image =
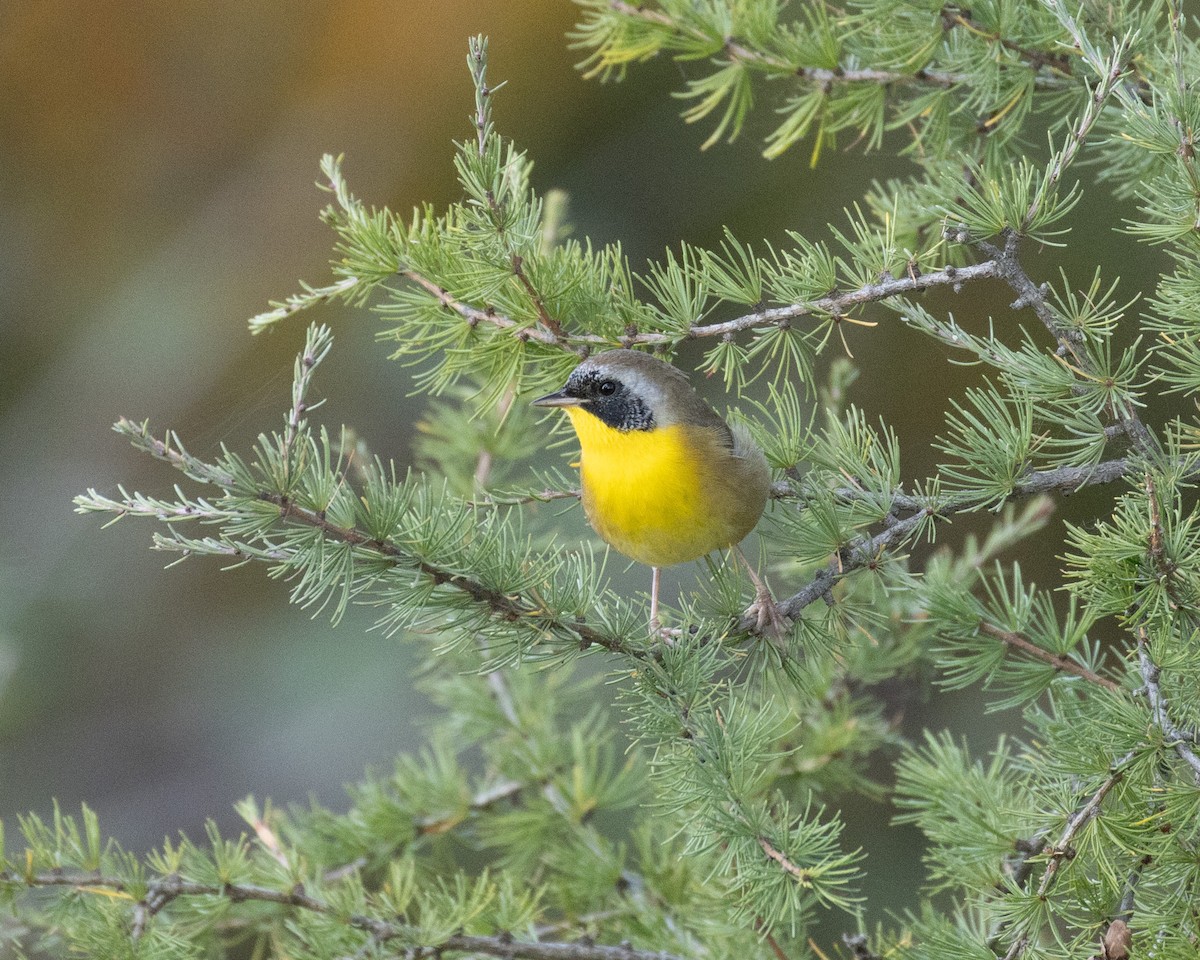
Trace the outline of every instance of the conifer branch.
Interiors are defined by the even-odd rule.
[[[764,327],[785,327],[792,321],[811,316],[844,316],[854,309],[869,304],[945,286],[959,291],[963,285],[977,280],[1003,277],[1000,261],[994,258],[980,263],[966,266],[947,265],[938,269],[897,278],[887,277],[861,287],[812,300],[756,310],[726,321],[690,325],[683,334],[630,330],[619,339],[622,347],[669,345],[680,341],[730,336]],[[489,324],[522,339],[557,347],[584,356],[592,349],[613,347],[613,340],[603,336],[585,333],[564,333],[561,329],[541,328],[519,322],[491,308],[481,308],[459,301],[433,280],[411,268],[403,267],[398,274],[428,291],[443,306],[459,314],[471,326]]]
[[[1145,627],[1140,625],[1136,628],[1137,652],[1140,672],[1153,721],[1162,733],[1167,744],[1192,770],[1196,780],[1200,784],[1200,757],[1192,747],[1199,741],[1196,733],[1183,730],[1171,718],[1168,704],[1162,693],[1160,685],[1160,669],[1153,661],[1149,652],[1149,638]]]
[[[375,538],[355,528],[339,526],[317,512],[301,506],[285,495],[265,490],[258,494],[259,500],[278,506],[281,520],[292,520],[319,529],[326,538],[366,549],[398,562],[405,567],[413,567],[440,586],[448,586],[464,593],[487,608],[494,616],[511,621],[536,622],[547,629],[575,634],[584,646],[596,645],[615,653],[621,653],[643,661],[647,656],[646,652],[579,622],[568,622],[550,615],[545,610],[522,599],[495,590],[472,578],[445,570],[425,561],[413,559],[393,543]]]
[[[913,534],[925,521],[976,510],[991,499],[983,495],[962,494],[941,499],[898,493],[893,498],[890,516],[894,518],[898,511],[908,511],[909,515],[895,521],[883,531],[873,536],[859,538],[841,551],[801,589],[780,603],[781,611],[794,620],[804,608],[820,599],[833,603],[832,587],[849,573],[878,561],[883,551]],[[1087,486],[1112,482],[1125,476],[1131,467],[1128,460],[1116,459],[1087,467],[1063,467],[1032,473],[1014,486],[1005,501],[1041,494],[1057,493],[1068,495]],[[859,489],[842,487],[833,492],[843,502],[867,501],[871,498]],[[741,628],[748,631],[753,625],[750,617],[743,617]]]
[[[981,621],[978,628],[980,633],[997,640],[1006,646],[1020,651],[1055,668],[1056,671],[1072,674],[1113,692],[1119,692],[1122,688],[1120,684],[1099,675],[1065,655],[1053,653],[1033,643],[1029,638],[1018,632],[1005,630],[985,621]]]
[[[1036,892],[1038,898],[1044,898],[1050,891],[1062,862],[1073,856],[1072,841],[1099,813],[1102,803],[1109,793],[1124,777],[1124,767],[1137,753],[1136,748],[1114,761],[1107,776],[1081,806],[1077,808],[1067,820],[1055,843],[1046,847],[1043,851],[1049,858]]]
[[[360,913],[346,914],[329,903],[305,892],[302,884],[286,891],[253,884],[210,884],[187,881],[175,875],[150,882],[145,896],[135,904],[130,936],[136,940],[143,934],[151,918],[173,900],[182,897],[204,897],[225,899],[233,903],[254,902],[274,904],[325,915],[368,934],[379,944],[401,937],[411,940],[418,932],[418,928]],[[408,946],[408,954],[414,958],[435,958],[447,953],[473,953],[510,960],[683,960],[669,952],[636,950],[629,941],[616,946],[582,942],[522,941],[505,934],[486,936],[458,933],[436,943]],[[31,887],[71,887],[83,894],[102,890],[130,896],[132,884],[120,878],[98,874],[61,872],[20,874],[0,871],[0,883]]]
[[[1033,49],[1025,46],[1004,36],[997,31],[987,29],[972,17],[970,10],[955,4],[948,4],[941,9],[942,25],[947,29],[961,27],[1014,53],[1036,70],[1046,67],[1050,71],[1063,77],[1072,76],[1074,62],[1068,55]]]
[[[1012,303],[1013,309],[1032,308],[1035,314],[1058,344],[1056,355],[1061,359],[1071,357],[1077,377],[1100,381],[1102,376],[1089,355],[1081,335],[1064,324],[1058,313],[1047,300],[1048,287],[1036,285],[1020,264],[1019,255],[1020,235],[1015,231],[1007,229],[1003,232],[1004,246],[1000,248],[984,240],[975,241],[975,245],[997,263],[1001,278],[1017,293],[1018,299]],[[1142,421],[1131,401],[1126,400],[1114,401],[1109,412],[1113,420],[1122,428],[1135,450],[1144,457],[1151,457],[1158,446],[1152,434]]]
[[[530,788],[530,784],[519,780],[506,779],[498,782],[474,794],[465,807],[467,813],[476,814],[488,811],[503,801],[513,799]],[[441,834],[461,821],[458,816],[429,816],[420,818],[414,825],[417,833],[429,835]]]
[[[1097,84],[1091,92],[1083,112],[1070,131],[1066,145],[1055,154],[1053,163],[1043,183],[1033,199],[1016,232],[1023,235],[1034,222],[1038,214],[1048,199],[1054,195],[1064,173],[1074,160],[1100,116],[1104,106],[1115,91],[1117,83],[1125,72],[1128,52],[1126,44],[1121,44],[1109,60],[1108,69],[1102,73]]]
[[[726,37],[720,50],[732,60],[776,75],[792,75],[818,86],[864,83],[883,85],[913,83],[948,88],[971,81],[968,74],[925,68],[909,72],[859,67],[817,68],[798,65],[763,51],[754,49],[735,39]],[[1037,74],[1035,82],[1038,86],[1059,87],[1058,78],[1040,73],[1043,65],[1059,75],[1069,73],[1069,63],[1057,55],[1028,50],[995,34],[983,33],[988,38],[1018,54]],[[679,22],[666,13],[622,0],[609,0],[609,6],[614,12],[674,30],[702,42],[712,40],[710,36]],[[943,24],[957,24],[951,13],[955,8],[947,7],[942,10]],[[961,25],[966,26],[971,22],[963,18]]]

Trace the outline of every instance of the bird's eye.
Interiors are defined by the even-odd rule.
[[[601,395],[610,396],[616,392],[617,388],[616,382],[612,380],[604,380],[598,385],[598,390]]]

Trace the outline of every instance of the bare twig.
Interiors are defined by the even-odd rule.
[[[997,640],[1007,646],[1020,651],[1053,667],[1058,671],[1072,674],[1116,693],[1122,689],[1120,684],[1099,675],[1065,655],[1053,653],[1035,644],[1023,635],[1017,632],[1005,630],[985,621],[981,621],[978,628],[980,633]]]

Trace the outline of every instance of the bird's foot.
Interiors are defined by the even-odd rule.
[[[667,646],[673,646],[676,640],[683,636],[683,631],[679,628],[671,628],[663,626],[655,614],[651,619],[649,625],[649,632],[651,639],[660,641]]]
[[[777,643],[783,640],[789,633],[792,626],[792,621],[777,604],[765,582],[759,580],[756,584],[755,600],[745,612],[742,624],[755,633]]]

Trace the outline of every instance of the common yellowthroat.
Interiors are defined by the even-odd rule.
[[[755,526],[764,510],[770,487],[769,469],[764,454],[740,425],[731,427],[697,394],[682,371],[647,354],[619,348],[593,356],[577,366],[562,389],[533,401],[536,406],[562,408],[570,419],[581,446],[580,469],[583,507],[590,524],[604,540],[623,555],[652,567],[651,629],[658,631],[658,603],[661,567],[693,560],[714,550],[730,548],[744,561],[756,588],[755,614],[760,632],[782,633],[783,623],[766,587],[736,546]]]

